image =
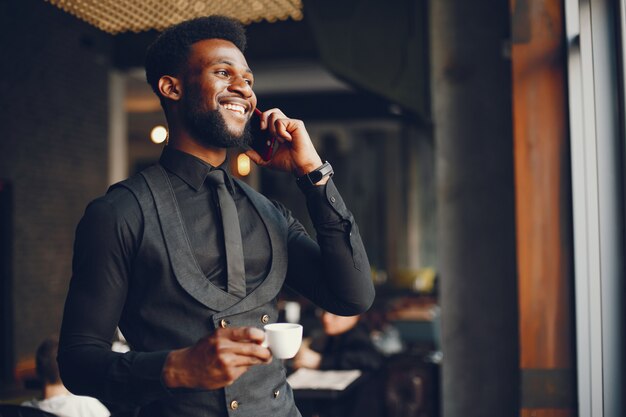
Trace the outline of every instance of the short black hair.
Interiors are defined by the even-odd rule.
[[[58,365],[57,364],[58,341],[55,337],[51,337],[44,340],[39,346],[36,353],[36,369],[37,375],[44,383],[55,384],[61,382]]]
[[[161,98],[158,89],[158,81],[164,75],[177,75],[187,58],[191,45],[204,39],[222,39],[232,42],[239,50],[244,51],[247,43],[244,26],[237,20],[220,15],[209,16],[196,18],[182,22],[170,27],[160,34],[152,44],[147,49],[145,61],[146,78],[155,93]]]

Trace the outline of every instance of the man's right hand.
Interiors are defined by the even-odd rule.
[[[186,387],[191,388],[214,389],[222,388],[231,384],[252,366],[271,362],[272,356],[268,348],[262,346],[264,339],[264,331],[253,327],[219,329],[209,336],[201,339],[192,346],[170,352],[166,360],[162,373],[162,377],[166,386],[172,388]]]

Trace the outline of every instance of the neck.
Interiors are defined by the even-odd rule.
[[[173,148],[192,155],[216,167],[220,165],[225,161],[227,154],[227,149],[223,148],[208,147],[199,143],[186,132],[171,130],[168,145]]]
[[[52,397],[64,395],[68,395],[71,393],[67,389],[62,383],[50,384],[46,383],[44,386],[43,393],[44,399],[52,398]]]

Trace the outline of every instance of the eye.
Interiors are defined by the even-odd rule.
[[[228,77],[229,76],[229,72],[226,70],[220,69],[215,72],[216,74],[224,77]]]
[[[245,82],[250,86],[254,85],[253,84],[253,80],[249,79],[245,79]]]

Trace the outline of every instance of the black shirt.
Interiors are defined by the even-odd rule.
[[[141,244],[144,224],[142,210],[131,191],[123,187],[115,187],[104,196],[93,201],[87,208],[77,228],[74,250],[73,273],[66,302],[60,338],[59,362],[64,382],[74,393],[95,396],[105,401],[141,404],[168,393],[160,381],[162,367],[169,351],[139,352],[133,351],[122,354],[111,352],[111,341],[127,300],[133,290],[130,280],[133,273],[133,262]],[[351,315],[360,314],[372,304],[374,295],[367,257],[352,215],[347,209],[333,182],[329,180],[327,184],[306,191],[307,206],[317,235],[317,243],[310,238],[303,227],[283,205],[274,203],[288,225],[287,247],[288,265],[285,284],[326,310],[336,314]],[[192,156],[166,147],[160,162],[167,172],[196,258],[207,279],[224,289],[226,280],[226,272],[221,228],[211,186],[205,182],[206,175],[215,168]],[[234,195],[243,237],[246,275],[248,292],[267,276],[271,261],[268,232],[252,204],[230,176],[228,182]]]
[[[195,257],[206,277],[221,289],[226,290],[226,269],[223,233],[216,201],[215,189],[206,179],[207,174],[216,168],[191,155],[165,147],[160,162],[166,169],[177,199]],[[220,168],[226,172],[226,183],[235,201],[241,229],[245,266],[247,293],[251,292],[268,274],[270,263],[270,255],[269,237],[261,219],[251,203],[230,177],[228,170],[228,164],[224,163]],[[141,224],[133,226],[139,228]]]

